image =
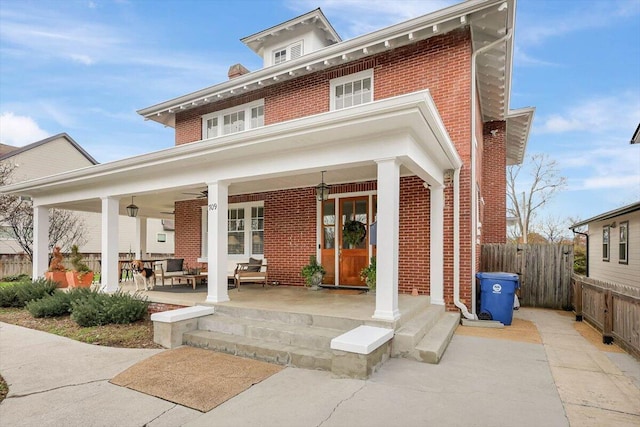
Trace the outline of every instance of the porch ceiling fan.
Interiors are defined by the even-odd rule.
[[[201,191],[198,193],[193,193],[185,192],[181,194],[190,195],[194,195],[198,197],[195,197],[199,199],[202,198],[207,198],[208,196],[208,190],[206,189],[202,191]]]

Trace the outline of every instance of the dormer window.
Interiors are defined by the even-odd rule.
[[[246,129],[251,129],[264,126],[264,99],[219,111],[202,116],[202,139],[207,139],[242,131]]]
[[[279,64],[289,60],[295,59],[302,56],[303,50],[303,41],[301,40],[296,42],[285,47],[280,48],[273,50],[273,65]]]

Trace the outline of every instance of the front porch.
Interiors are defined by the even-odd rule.
[[[141,293],[151,302],[155,303],[180,306],[194,306],[198,305],[236,307],[241,308],[341,318],[357,321],[365,324],[397,329],[416,314],[427,309],[430,305],[430,296],[414,296],[403,294],[398,294],[399,319],[393,321],[373,318],[377,296],[364,291],[325,288],[319,291],[311,291],[304,287],[296,286],[267,286],[263,287],[259,284],[243,284],[240,290],[230,288],[228,293],[230,301],[219,303],[207,303],[207,286],[199,283],[195,290],[185,282],[184,284],[164,285],[157,285],[153,291],[145,291]],[[121,289],[133,294],[136,290],[133,281],[121,282]]]

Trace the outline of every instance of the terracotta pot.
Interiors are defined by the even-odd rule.
[[[65,271],[47,271],[49,272],[45,272],[45,278],[50,281],[57,282],[59,288],[65,288],[69,285],[68,284]]]
[[[76,271],[66,271],[66,277],[67,281],[70,288],[83,287],[87,288],[91,286],[93,280],[94,274],[93,272],[80,273]]]

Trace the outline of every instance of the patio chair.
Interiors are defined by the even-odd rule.
[[[174,283],[174,279],[178,279],[180,282],[180,278],[186,274],[183,268],[184,258],[172,258],[168,259],[154,262],[154,272],[156,276],[160,281],[160,282],[164,287],[165,279],[170,279],[172,287]]]
[[[248,263],[238,263],[234,272],[234,283],[239,292],[241,283],[262,283],[263,288],[268,281],[267,270],[267,259],[258,259],[250,258]]]

